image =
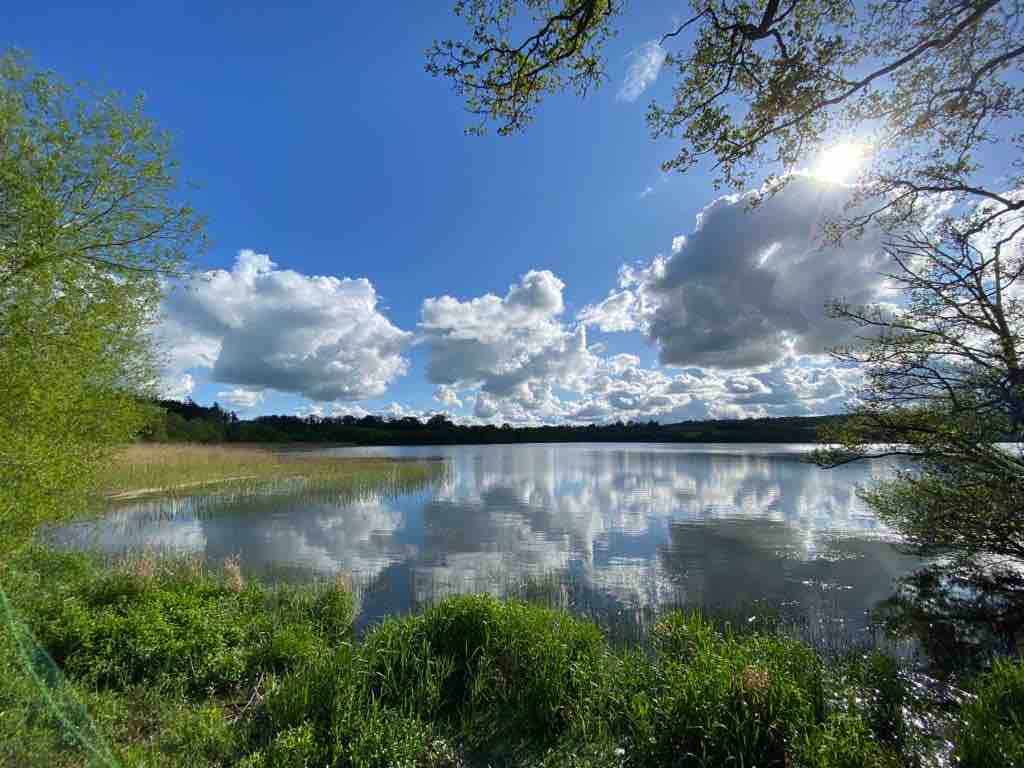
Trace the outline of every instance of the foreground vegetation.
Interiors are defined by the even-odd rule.
[[[7,564],[2,575],[21,625],[6,604],[0,664],[0,765],[390,766],[523,765],[574,766],[891,766],[911,764],[936,746],[909,727],[915,712],[907,685],[891,660],[875,654],[827,661],[796,640],[772,633],[739,634],[695,614],[672,613],[658,621],[647,649],[613,650],[595,625],[543,606],[482,596],[453,597],[412,616],[390,619],[357,639],[350,630],[355,605],[344,581],[301,586],[266,585],[245,580],[233,561],[220,568],[195,560],[162,560],[147,556],[110,564],[88,555],[29,549]],[[949,728],[962,766],[1024,765],[1024,667],[999,663],[975,682],[977,694]]]

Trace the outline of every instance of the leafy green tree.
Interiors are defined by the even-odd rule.
[[[181,273],[188,258],[203,242],[202,220],[189,208],[174,202],[180,190],[168,140],[143,113],[141,100],[126,106],[114,95],[95,96],[65,84],[49,73],[34,71],[23,54],[11,52],[0,59],[0,527],[4,532],[0,549],[18,543],[37,523],[79,511],[95,488],[96,479],[113,446],[132,438],[148,415],[140,397],[149,393],[156,378],[156,360],[146,331],[156,318],[163,277]]]

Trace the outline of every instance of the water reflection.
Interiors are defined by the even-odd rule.
[[[854,624],[863,623],[865,610],[891,594],[894,580],[919,564],[893,548],[892,537],[857,500],[855,487],[888,470],[882,465],[858,464],[824,472],[799,460],[799,446],[522,445],[343,450],[358,454],[444,456],[450,467],[445,479],[427,490],[392,498],[371,498],[345,505],[327,496],[282,494],[221,503],[187,498],[143,503],[120,509],[103,520],[63,528],[56,536],[65,543],[114,551],[152,547],[197,553],[216,560],[239,553],[246,570],[304,576],[349,571],[368,587],[363,599],[365,619],[403,610],[451,591],[501,591],[523,576],[558,572],[581,582],[587,590],[628,606],[654,606],[667,600],[722,605],[764,600],[795,605],[814,613],[822,604]]]

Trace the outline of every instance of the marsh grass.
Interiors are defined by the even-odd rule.
[[[443,465],[440,461],[334,457],[303,451],[281,451],[259,446],[143,444],[134,444],[118,452],[102,480],[103,496],[114,501],[127,501],[154,495],[194,495],[213,494],[247,495],[271,492],[293,492],[300,489],[345,491],[355,493],[371,491],[396,493],[416,489],[443,473]]]
[[[638,584],[635,596],[640,600],[621,599],[606,591],[595,587],[593,578],[575,568],[511,575],[505,571],[481,572],[472,579],[453,581],[417,573],[411,590],[418,596],[412,612],[420,612],[449,597],[466,593],[488,593],[497,597],[517,599],[547,608],[565,611],[596,624],[614,648],[649,647],[653,628],[666,614],[691,611],[698,606],[704,615],[719,631],[737,634],[768,633],[785,635],[811,646],[821,656],[834,659],[875,652],[897,658],[902,666],[914,666],[922,662],[918,646],[912,638],[893,636],[866,618],[863,624],[853,624],[844,618],[844,612],[839,605],[819,604],[812,612],[802,605],[781,605],[764,600],[694,606],[688,599],[685,589],[663,584],[647,589]],[[355,588],[360,595],[373,589],[373,584],[356,581]],[[375,617],[357,617],[357,628],[361,628]]]
[[[935,722],[936,733],[921,734],[915,724],[933,706],[892,657],[878,652],[822,653],[762,610],[756,623],[738,614],[674,610],[652,617],[643,642],[612,641],[606,627],[573,613],[584,601],[562,582],[525,580],[516,599],[479,594],[441,598],[410,615],[392,617],[357,634],[351,628],[356,606],[351,582],[344,577],[305,585],[267,584],[245,576],[235,560],[219,562],[141,552],[119,560],[32,547],[0,567],[0,579],[8,593],[0,639],[0,766],[236,766],[274,768],[307,766],[451,768],[474,765],[564,768],[652,768],[665,765],[866,768],[931,765],[951,746],[962,766],[1021,765],[1024,740],[1024,667],[1003,662],[975,682],[962,715]]]
[[[974,683],[975,697],[963,709],[954,753],[961,768],[982,768],[988,766],[1024,766],[1024,664],[1013,664],[1006,661],[997,661],[989,673],[980,676]]]
[[[317,766],[454,768],[463,765],[636,768],[670,765],[830,768],[880,768],[934,764],[942,738],[952,738],[962,766],[1021,765],[1023,676],[1020,664],[1001,664],[974,683],[975,697],[930,740],[914,737],[915,707],[928,707],[893,658],[877,653],[831,656],[786,633],[786,623],[737,621],[729,616],[673,611],[653,619],[644,644],[613,644],[598,624],[573,614],[571,589],[549,594],[534,581],[522,586],[528,600],[466,595],[444,598],[409,616],[390,618],[356,635],[351,626],[356,607],[350,581],[342,578],[294,587],[243,577],[236,563],[139,553],[118,561],[33,547],[2,567],[0,577],[12,598],[0,635],[0,764],[26,766]]]

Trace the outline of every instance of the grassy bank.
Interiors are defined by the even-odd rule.
[[[116,500],[126,500],[152,494],[181,493],[193,494],[219,492],[223,490],[260,492],[275,484],[286,482],[299,484],[313,490],[348,490],[373,489],[398,491],[417,488],[437,474],[441,468],[438,462],[369,458],[332,457],[304,452],[281,452],[258,446],[136,444],[122,449],[116,456],[102,479],[103,496]]]
[[[0,764],[27,766],[102,765],[157,766],[431,766],[484,765],[605,766],[907,766],[936,746],[914,734],[914,693],[884,656],[824,660],[802,643],[771,633],[734,634],[694,614],[675,613],[662,618],[653,630],[653,650],[613,650],[596,626],[553,609],[481,596],[451,597],[417,615],[389,620],[357,639],[350,630],[354,603],[343,581],[296,587],[247,582],[232,562],[214,567],[196,560],[165,561],[148,556],[111,565],[86,555],[30,550],[5,567],[2,577],[23,625],[4,623],[0,668]],[[957,756],[965,767],[1024,764],[1024,670],[1006,663],[976,681],[977,694],[949,728]]]

